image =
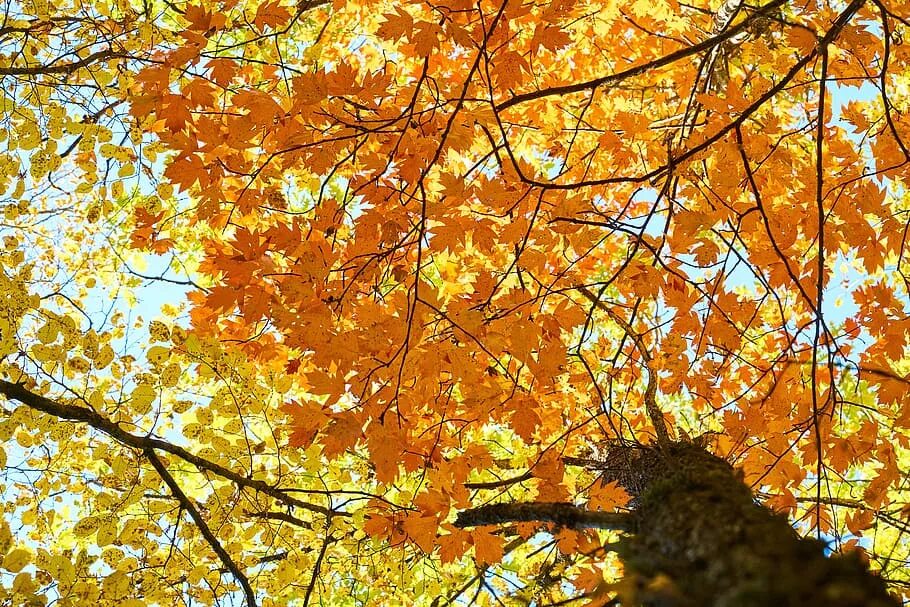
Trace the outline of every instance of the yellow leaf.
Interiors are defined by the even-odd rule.
[[[142,414],[146,413],[151,409],[151,405],[156,398],[157,394],[153,386],[146,384],[140,384],[135,388],[131,394],[131,404],[135,412]]]
[[[116,571],[105,579],[102,585],[104,593],[106,597],[114,600],[123,599],[130,593],[130,587],[129,578],[124,572]]]
[[[109,344],[105,344],[100,350],[93,360],[95,368],[99,370],[106,368],[113,360],[115,355],[113,350]]]
[[[31,555],[28,550],[21,548],[17,548],[8,553],[5,557],[3,561],[2,567],[7,570],[13,573],[17,573],[23,569],[31,560]]]
[[[111,520],[104,523],[99,527],[96,536],[96,542],[99,547],[103,547],[113,543],[116,540],[118,532],[116,521]]]
[[[6,521],[0,521],[0,554],[6,554],[12,544],[12,536],[10,528]]]
[[[163,346],[152,346],[147,353],[147,360],[154,365],[160,364],[166,361],[170,355],[170,350]]]
[[[86,537],[96,532],[101,523],[98,517],[90,516],[79,520],[73,527],[73,534],[78,537]]]
[[[60,583],[66,586],[70,586],[75,582],[76,576],[76,570],[71,560],[63,556],[53,557],[53,567],[55,570],[55,576]]]
[[[49,344],[56,341],[59,331],[59,327],[56,323],[48,322],[41,327],[37,332],[36,337],[44,344]]]

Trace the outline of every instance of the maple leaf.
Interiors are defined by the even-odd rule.
[[[848,513],[845,523],[850,532],[858,537],[863,535],[863,531],[872,527],[874,520],[874,512],[862,509]]]
[[[302,361],[299,357],[288,361],[285,366],[286,373],[291,374],[295,374],[300,368]]]
[[[220,86],[225,87],[231,82],[239,71],[239,67],[234,60],[223,58],[215,58],[208,61],[207,67],[211,69],[211,78]]]
[[[604,583],[604,572],[596,566],[589,566],[587,567],[582,567],[577,575],[573,577],[571,581],[572,585],[579,590],[590,592]]]
[[[239,298],[242,294],[235,289],[225,286],[216,286],[211,289],[205,298],[206,304],[214,310],[227,311],[233,310],[239,304]]]
[[[557,547],[560,552],[564,554],[572,554],[578,551],[578,532],[571,529],[562,529],[557,534]]]
[[[450,563],[464,555],[471,544],[471,534],[464,530],[452,528],[449,533],[439,536],[438,541],[441,561],[445,564]]]
[[[172,160],[164,171],[164,175],[183,190],[189,189],[193,185],[197,183],[204,186],[208,180],[208,173],[201,157],[197,154],[184,154],[176,157]]]
[[[414,21],[410,14],[401,7],[396,7],[394,13],[386,13],[382,15],[383,21],[377,30],[377,34],[382,37],[392,41],[396,41],[407,35],[411,34],[414,27]]]
[[[523,73],[531,69],[524,57],[514,51],[510,51],[500,55],[492,71],[497,86],[505,90],[511,89],[523,81]]]
[[[541,420],[538,414],[532,409],[526,409],[522,410],[516,410],[512,417],[511,426],[524,441],[531,444],[534,432],[540,424]]]
[[[419,546],[422,551],[430,553],[434,550],[436,543],[436,534],[438,527],[438,519],[434,516],[423,516],[416,513],[408,513],[403,522],[403,529],[410,539]]]
[[[193,119],[192,114],[190,111],[189,99],[180,95],[165,95],[162,99],[160,113],[165,116],[165,126],[172,132],[177,132],[183,130]]]
[[[361,424],[357,419],[350,415],[340,414],[336,414],[325,433],[321,438],[321,442],[324,448],[324,452],[327,457],[336,457],[354,446],[363,434]]]
[[[176,243],[173,239],[167,238],[156,238],[148,245],[150,250],[155,253],[161,255],[173,249]]]
[[[281,408],[290,415],[292,421],[290,441],[292,445],[301,446],[308,446],[319,431],[324,428],[329,419],[322,407],[310,401],[306,401],[302,403],[289,403]]]
[[[630,496],[622,486],[616,481],[594,483],[589,493],[588,508],[596,511],[598,510],[611,511],[624,506],[629,502]]]
[[[215,99],[215,94],[214,89],[210,83],[205,80],[198,78],[194,78],[185,85],[182,90],[183,95],[187,97],[194,107],[208,107],[214,105]]]
[[[271,0],[273,1],[261,3],[255,15],[253,22],[261,31],[268,27],[275,29],[285,25],[293,15],[287,7],[282,5],[280,0]]]
[[[189,21],[189,29],[204,32],[208,31],[211,28],[213,15],[210,11],[206,10],[204,6],[189,4],[184,10],[184,18]]]
[[[396,431],[381,424],[373,423],[367,430],[367,438],[371,456],[371,460],[375,468],[377,480],[382,483],[390,483],[398,476],[398,466],[403,445]]]
[[[568,46],[571,42],[570,36],[559,27],[548,24],[541,24],[536,27],[531,44],[531,48],[538,48],[542,47],[554,52]]]
[[[388,517],[376,514],[372,514],[364,523],[364,531],[369,535],[373,537],[386,537],[392,534],[393,523]]]
[[[260,91],[255,90],[246,89],[234,94],[233,98],[233,102],[236,106],[244,108],[249,111],[249,116],[255,123],[263,125],[269,125],[284,115],[284,111],[271,96]]]
[[[474,554],[477,561],[480,565],[497,563],[502,560],[504,542],[501,536],[495,535],[486,529],[480,528],[470,532],[471,539],[471,543],[474,547]]]
[[[135,226],[131,235],[131,240],[136,247],[144,248],[149,246],[157,240],[157,225],[166,213],[163,211],[153,214],[144,207],[137,207],[134,211],[134,218]]]
[[[442,30],[438,24],[431,22],[418,22],[413,25],[413,29],[408,36],[410,42],[414,49],[414,53],[418,56],[427,56],[436,48],[440,45],[440,37]]]

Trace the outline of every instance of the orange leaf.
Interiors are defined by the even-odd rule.
[[[258,9],[253,23],[262,31],[267,27],[277,29],[287,23],[292,15],[290,10],[286,7],[281,5],[280,0],[275,0],[261,4]]]
[[[482,527],[471,531],[471,541],[475,549],[475,557],[480,565],[489,565],[499,563],[503,556],[503,545],[504,541],[502,537],[491,533]]]
[[[399,433],[381,424],[373,422],[369,427],[367,431],[368,444],[371,456],[371,460],[376,473],[376,479],[381,483],[390,483],[397,477],[399,461],[401,457],[401,451],[406,442],[401,440]]]
[[[395,7],[395,13],[387,13],[382,15],[384,21],[376,32],[379,36],[388,40],[395,41],[410,33],[413,29],[414,24],[413,19],[408,12],[399,7]]]
[[[423,516],[418,513],[409,512],[406,517],[403,523],[403,528],[409,539],[419,546],[424,552],[429,553],[434,550],[436,542],[436,536],[439,526],[438,519],[434,516]]]
[[[438,542],[440,553],[440,558],[443,564],[450,563],[464,555],[471,543],[471,533],[463,530],[452,527],[451,533],[438,537]]]
[[[874,522],[874,511],[863,509],[857,509],[847,514],[845,523],[850,532],[855,536],[862,537],[862,531],[870,528]]]
[[[629,494],[619,485],[617,481],[611,481],[606,483],[598,482],[592,487],[589,493],[588,509],[598,511],[598,510],[611,511],[626,505],[630,498]]]

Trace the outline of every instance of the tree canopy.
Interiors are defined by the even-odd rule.
[[[0,523],[0,605],[118,606],[195,605],[599,605],[634,602],[636,591],[612,553],[616,530],[567,527],[557,518],[489,526],[455,526],[457,513],[500,502],[572,503],[609,520],[630,506],[630,492],[598,468],[613,445],[696,442],[734,465],[759,499],[835,552],[860,552],[900,596],[910,597],[910,453],[908,244],[910,149],[910,5],[902,0],[635,0],[358,0],[141,0],[7,0],[0,30],[0,187],[3,199],[0,263],[0,456],[4,522]]]

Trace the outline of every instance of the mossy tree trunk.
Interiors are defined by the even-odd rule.
[[[524,520],[542,520],[573,527],[609,527],[625,531],[617,548],[627,572],[640,587],[636,603],[649,607],[897,607],[900,603],[888,594],[884,582],[869,570],[856,554],[826,556],[824,542],[799,537],[786,518],[760,505],[729,463],[690,443],[672,443],[662,448],[616,446],[607,459],[624,463],[622,467],[611,466],[605,475],[619,481],[634,497],[634,508],[627,514],[587,512],[566,504],[500,504],[462,512],[456,524],[466,526]]]

